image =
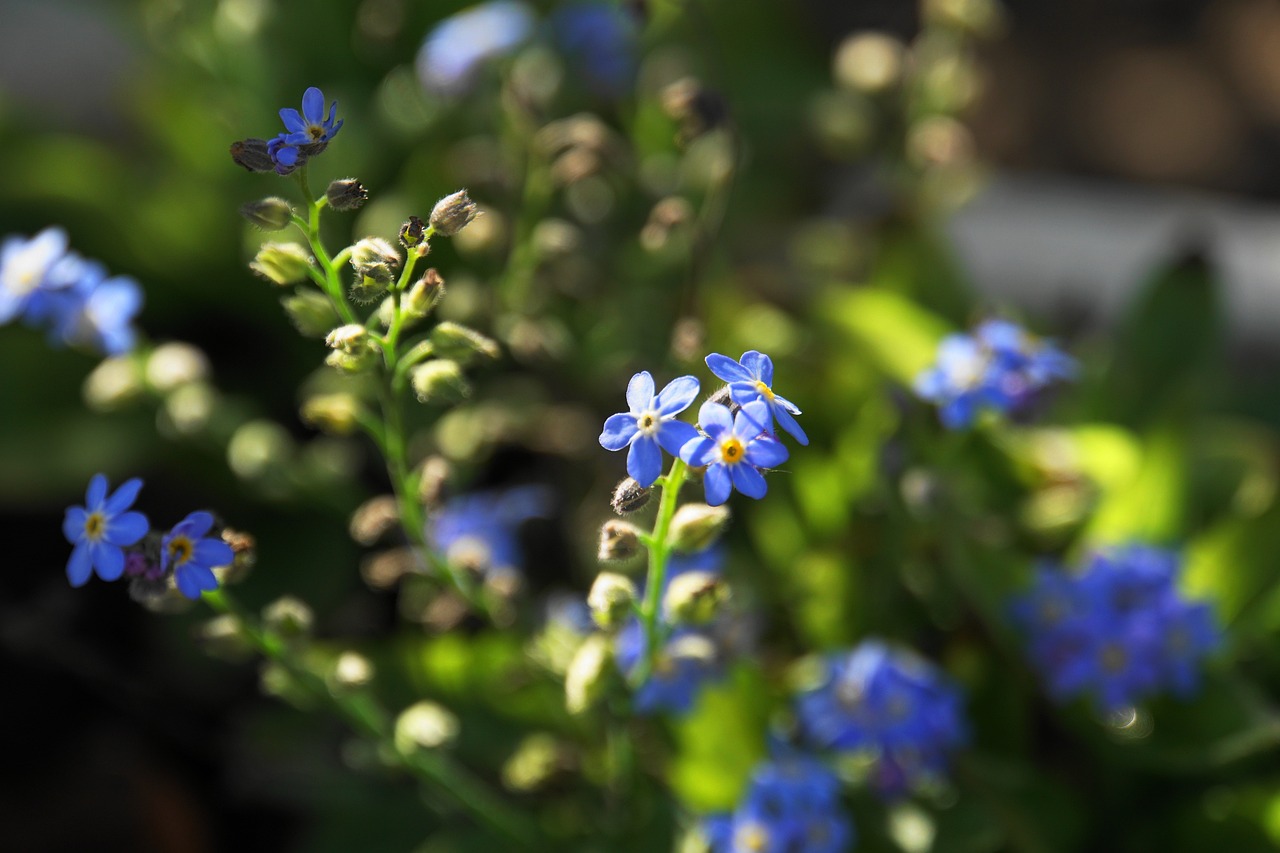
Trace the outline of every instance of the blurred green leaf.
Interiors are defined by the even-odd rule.
[[[765,734],[770,705],[765,680],[755,668],[740,664],[721,682],[710,685],[702,691],[693,712],[674,724],[675,736],[679,748],[670,768],[670,781],[677,795],[692,811],[704,813],[732,810],[739,800],[754,766],[765,757]]]
[[[951,330],[945,321],[923,309],[906,297],[884,290],[861,288],[833,288],[822,297],[816,313],[848,334],[882,372],[903,385],[910,386],[918,374],[933,363],[939,342]]]

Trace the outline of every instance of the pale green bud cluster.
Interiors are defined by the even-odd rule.
[[[309,277],[313,264],[313,259],[306,248],[296,243],[282,243],[268,242],[263,245],[249,266],[252,271],[278,285],[285,286],[302,282]]]

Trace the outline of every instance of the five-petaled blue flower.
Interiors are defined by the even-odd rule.
[[[662,462],[661,449],[677,457],[688,442],[699,437],[693,425],[674,419],[689,406],[699,391],[699,381],[692,376],[682,376],[672,381],[656,396],[653,377],[646,371],[634,374],[629,383],[626,395],[629,411],[612,415],[606,421],[598,442],[607,450],[616,451],[629,446],[626,471],[643,487],[650,487],[661,473]]]
[[[63,527],[64,536],[75,546],[67,565],[67,576],[73,587],[83,586],[94,571],[104,580],[113,581],[122,576],[125,566],[124,547],[136,544],[149,531],[149,523],[143,514],[129,510],[135,500],[143,482],[136,478],[129,480],[108,496],[108,481],[104,474],[97,474],[91,480],[86,492],[85,506],[74,506],[67,509]]]
[[[801,414],[800,409],[787,399],[775,393],[772,389],[774,370],[772,361],[769,356],[753,350],[744,353],[740,360],[736,362],[723,354],[713,353],[705,357],[705,362],[714,375],[729,384],[730,398],[740,406],[758,399],[766,404],[768,413],[782,429],[791,435],[803,446],[809,443],[806,435],[793,416]],[[772,421],[766,421],[765,427],[771,429]]]
[[[292,108],[284,108],[278,113],[287,130],[268,142],[268,152],[279,173],[286,174],[305,162],[306,157],[320,153],[341,128],[343,120],[336,120],[337,100],[331,102],[327,118],[325,114],[325,100],[321,90],[310,86],[304,93],[301,112]]]
[[[693,438],[682,447],[679,456],[691,466],[706,466],[704,486],[707,503],[712,506],[723,504],[734,488],[751,498],[758,499],[765,495],[767,486],[759,468],[773,468],[788,458],[788,451],[779,441],[767,432],[768,405],[760,399],[742,405],[735,419],[726,405],[710,401],[702,405],[699,412],[699,423],[706,435]]]
[[[530,37],[536,23],[535,13],[527,4],[513,0],[495,0],[468,8],[441,21],[429,34],[419,50],[416,60],[417,73],[422,84],[429,92],[449,98],[465,94],[473,85],[479,72],[487,61],[510,54]]]
[[[177,588],[186,598],[194,600],[199,599],[202,592],[214,590],[218,585],[212,568],[232,564],[235,555],[230,545],[220,539],[206,536],[214,524],[214,517],[208,512],[198,511],[191,513],[176,525],[163,538],[161,544],[161,566],[164,571],[172,570]]]

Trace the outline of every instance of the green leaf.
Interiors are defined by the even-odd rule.
[[[902,384],[910,386],[920,372],[934,363],[938,343],[953,329],[944,320],[920,307],[906,297],[884,290],[843,288],[830,290],[820,301],[816,314],[827,319],[850,336],[880,371]]]
[[[693,811],[703,813],[732,810],[738,802],[755,765],[766,756],[765,735],[770,704],[764,679],[758,671],[746,665],[739,665],[721,682],[710,685],[703,690],[692,713],[673,724],[678,748],[669,775],[672,786],[679,798]]]

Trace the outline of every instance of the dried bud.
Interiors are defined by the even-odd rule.
[[[367,686],[373,679],[375,671],[372,662],[366,657],[354,651],[345,651],[339,655],[327,679],[330,689],[336,692],[358,690]]]
[[[618,515],[626,515],[639,510],[648,504],[651,496],[651,489],[641,486],[634,478],[628,477],[618,484],[613,493],[611,500],[611,506]]]
[[[686,553],[701,551],[715,543],[727,525],[731,516],[730,510],[724,506],[713,507],[705,504],[691,503],[680,507],[673,518],[670,530],[670,540],[673,548]]]
[[[638,553],[640,544],[639,538],[640,532],[638,528],[627,522],[616,520],[609,520],[601,527],[599,541],[598,559],[602,561],[621,561],[629,559]]]
[[[207,379],[210,369],[208,360],[202,351],[196,347],[182,342],[169,342],[158,346],[151,352],[147,360],[145,370],[146,379],[152,388],[161,393],[166,393],[182,385]]]
[[[621,626],[630,614],[637,595],[635,584],[628,577],[612,572],[602,572],[596,578],[587,598],[587,603],[598,626],[607,631],[611,631]]]
[[[351,178],[332,180],[326,191],[326,197],[329,205],[333,210],[341,212],[355,210],[361,207],[368,200],[368,191],[359,181]]]
[[[397,527],[400,521],[397,500],[393,495],[381,495],[370,499],[364,503],[353,513],[349,525],[349,533],[355,541],[362,545],[369,546],[374,544],[386,534]]]
[[[679,575],[671,580],[664,597],[664,608],[667,618],[675,624],[702,625],[713,620],[728,597],[728,588],[722,578],[710,572],[702,571],[690,571]]]
[[[422,464],[420,474],[418,495],[420,500],[426,507],[431,508],[438,506],[442,501],[446,486],[451,476],[451,465],[443,456],[429,456]]]
[[[394,741],[398,750],[403,753],[410,753],[417,749],[433,749],[449,744],[457,737],[460,727],[458,718],[443,706],[425,700],[416,703],[401,713],[396,721],[394,731]]]
[[[229,528],[223,528],[221,535],[222,540],[232,548],[234,556],[231,564],[213,569],[216,578],[221,586],[236,584],[246,579],[256,564],[256,540],[251,534]]]
[[[411,384],[419,401],[425,403],[446,403],[457,402],[469,396],[471,392],[469,384],[464,377],[460,366],[456,361],[445,359],[434,359],[415,366],[411,371]]]
[[[425,317],[445,294],[444,280],[435,268],[429,268],[422,277],[409,288],[402,298],[401,305],[403,311],[410,316],[416,318]]]
[[[311,636],[314,624],[314,616],[310,607],[300,600],[291,596],[284,596],[266,606],[262,611],[263,629],[288,642],[294,643],[307,640]]]
[[[361,409],[361,404],[353,395],[344,393],[315,395],[306,400],[301,407],[300,416],[305,423],[334,434],[345,435],[352,433],[355,429]]]
[[[617,677],[610,643],[604,635],[594,635],[587,638],[578,649],[568,667],[565,680],[566,709],[572,714],[580,714],[596,706],[607,693],[610,685]]]
[[[492,359],[498,358],[501,352],[497,342],[472,329],[451,321],[445,321],[438,324],[429,334],[433,352],[440,357],[454,360],[462,364],[468,363],[476,354]]]
[[[311,255],[304,247],[296,243],[278,243],[270,242],[263,245],[249,266],[253,272],[279,285],[290,285],[306,280],[312,265]]]
[[[282,230],[291,224],[293,211],[287,200],[277,197],[269,197],[256,201],[247,203],[240,208],[240,214],[253,225],[261,230],[271,232]]]
[[[465,189],[440,199],[433,208],[429,218],[430,226],[439,234],[446,237],[452,237],[477,217],[477,205],[469,197]]]
[[[408,249],[418,246],[426,240],[426,226],[419,217],[411,215],[408,220],[401,228],[399,232],[400,242]]]
[[[325,335],[332,329],[339,319],[331,302],[325,295],[314,290],[301,290],[292,296],[282,299],[281,303],[288,317],[300,334],[306,337],[320,337]]]
[[[268,144],[267,140],[255,138],[249,138],[244,140],[233,142],[230,147],[230,154],[235,163],[251,172],[266,172],[274,170],[275,164],[268,152]]]

